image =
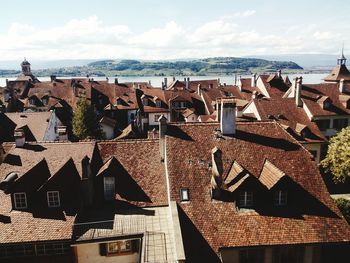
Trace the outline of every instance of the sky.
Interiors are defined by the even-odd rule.
[[[70,59],[146,59],[144,60],[199,58],[221,56],[240,56],[295,54],[339,54],[344,41],[345,51],[350,48],[350,2],[337,0],[329,1],[301,0],[285,1],[267,0],[263,1],[207,0],[196,1],[172,0],[101,0],[97,1],[79,0],[43,0],[12,0],[0,2],[0,60],[38,59],[45,60]]]

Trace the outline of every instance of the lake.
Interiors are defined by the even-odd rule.
[[[146,82],[151,81],[151,84],[156,87],[160,87],[163,80],[164,82],[164,77],[154,76],[147,77],[118,77],[118,80],[120,83],[125,82]],[[233,76],[190,76],[190,80],[199,80],[214,79],[219,78],[221,83],[226,83],[227,85],[234,84],[235,77]],[[329,74],[301,74],[304,83],[313,84],[323,82],[323,78],[324,78]],[[0,86],[4,87],[6,84],[6,78],[0,78]],[[50,77],[40,77],[39,80],[42,81],[46,81],[50,80]],[[105,77],[94,77],[94,80],[105,80]],[[295,77],[300,75],[288,75],[291,81]],[[168,83],[172,82],[173,77],[169,75],[168,79]],[[178,76],[176,79],[182,80],[186,77],[182,76]],[[109,82],[114,82],[114,78],[109,78]],[[17,78],[7,78],[10,80],[14,80]],[[244,77],[251,77],[249,76],[241,76]],[[58,78],[64,78],[63,76]],[[66,78],[71,78],[70,76]]]

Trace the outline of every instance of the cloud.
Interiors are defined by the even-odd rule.
[[[216,20],[210,21],[196,27],[185,27],[174,21],[170,21],[160,26],[138,33],[133,32],[127,25],[119,24],[106,24],[96,16],[90,16],[83,19],[74,19],[64,24],[47,29],[37,28],[29,24],[13,23],[5,34],[0,34],[0,60],[6,60],[21,59],[25,56],[29,59],[53,59],[88,58],[92,59],[103,58],[167,59],[224,56],[239,56],[269,54],[304,53],[336,53],[339,45],[333,43],[341,43],[345,36],[339,32],[329,31],[319,28],[315,24],[307,26],[294,25],[280,32],[263,28],[259,30],[246,26],[246,20],[237,19],[255,15],[256,10],[247,10],[228,16],[222,16]]]

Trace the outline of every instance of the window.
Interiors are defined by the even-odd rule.
[[[162,116],[158,114],[157,114],[155,115],[154,116],[154,122],[158,122],[159,118]]]
[[[253,192],[249,191],[243,191],[245,192],[241,192],[239,198],[239,206],[244,207],[251,207],[253,204]]]
[[[104,196],[106,200],[114,200],[115,198],[115,178],[113,177],[104,177]]]
[[[239,263],[263,263],[264,261],[264,249],[243,249],[239,251]]]
[[[60,207],[60,199],[59,192],[57,191],[48,191],[47,194],[47,198],[48,206],[51,207]]]
[[[309,151],[315,159],[317,159],[318,153],[318,151],[316,150],[309,150]]]
[[[181,201],[189,201],[189,189],[187,188],[181,188],[180,191],[180,197]]]
[[[156,107],[160,108],[161,106],[161,101],[160,100],[156,100]]]
[[[144,106],[148,106],[148,98],[144,98],[143,97],[142,102]]]
[[[330,128],[330,120],[328,119],[324,120],[317,120],[315,121],[317,125],[321,131],[325,131]]]
[[[124,240],[122,241],[118,241],[107,243],[107,255],[124,253],[128,252],[132,252],[132,241],[130,240]]]
[[[283,206],[287,204],[287,191],[283,190],[278,190],[275,192],[274,199],[274,204],[277,206]]]
[[[22,192],[24,193],[14,193],[14,204],[16,209],[23,209],[27,208],[27,204],[26,193]]]
[[[339,130],[348,126],[348,119],[344,118],[342,119],[334,119],[333,122],[333,128]]]

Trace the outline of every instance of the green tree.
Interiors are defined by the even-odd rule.
[[[322,167],[325,168],[326,172],[331,172],[333,176],[333,180],[336,182],[344,182],[350,175],[350,127],[348,127],[343,129],[335,136],[331,138],[329,147],[328,149],[326,158],[321,162]]]
[[[335,202],[339,209],[342,213],[348,223],[350,224],[350,201],[343,198],[338,198],[340,199],[335,199]]]
[[[88,102],[85,98],[78,100],[77,107],[74,113],[73,120],[73,134],[79,139],[102,139],[104,136],[101,128],[95,111],[93,107]]]

